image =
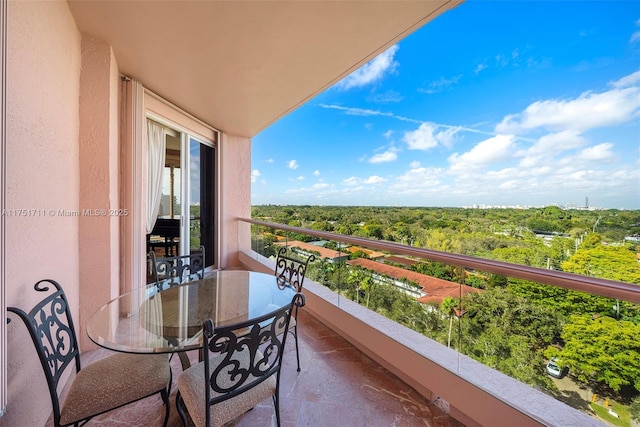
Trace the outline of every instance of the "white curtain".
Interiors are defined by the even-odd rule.
[[[165,163],[166,139],[166,127],[147,119],[147,207],[146,230],[147,234],[153,230],[158,214],[162,195],[163,178],[163,174]]]

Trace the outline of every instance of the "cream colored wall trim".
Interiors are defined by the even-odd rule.
[[[146,113],[149,117],[163,124],[167,125],[171,124],[171,127],[182,132],[190,133],[199,138],[214,144],[218,142],[219,135],[219,131],[200,120],[151,91],[144,88],[144,98]]]
[[[0,212],[3,212],[0,216],[0,417],[5,413],[7,401],[7,348],[6,325],[6,295],[5,291],[6,283],[5,259],[6,249],[5,243],[6,227],[4,212],[6,208],[6,87],[7,43],[7,0],[1,0],[0,3]]]

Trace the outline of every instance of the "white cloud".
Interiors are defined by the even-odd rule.
[[[509,64],[509,59],[507,56],[500,54],[499,54],[495,56],[495,63],[497,67],[502,68]]]
[[[317,183],[312,186],[313,189],[319,189],[317,190],[324,189],[331,187],[331,185],[327,183]]]
[[[293,170],[297,169],[299,166],[298,162],[295,160],[290,160],[288,163],[288,168],[289,168]]]
[[[630,39],[630,42],[633,43],[639,41],[640,41],[640,31],[637,31],[633,33]]]
[[[413,161],[410,163],[410,167],[413,169],[417,169],[416,168],[420,167],[421,163],[418,161]]]
[[[498,187],[501,189],[516,189],[518,185],[518,181],[516,180],[509,180],[504,182]]]
[[[448,78],[443,77],[438,80],[431,82],[427,88],[428,89],[418,89],[419,92],[430,94],[436,93],[448,90],[453,86],[457,84],[460,79],[462,78],[462,74],[454,76]]]
[[[549,134],[542,137],[533,145],[527,150],[516,154],[523,157],[520,163],[521,167],[531,167],[543,164],[550,158],[564,151],[587,145],[587,140],[576,131],[569,130],[565,131]]]
[[[637,71],[616,81],[608,83],[615,88],[622,88],[639,85],[640,81],[640,71]]]
[[[389,186],[389,190],[396,194],[421,194],[431,189],[438,188],[443,190],[447,187],[438,187],[441,185],[440,178],[445,175],[445,170],[438,168],[433,168],[417,167],[409,170],[402,175],[397,177],[395,181]]]
[[[274,160],[271,158],[270,158],[266,160],[266,163],[274,163]]]
[[[384,178],[376,175],[373,175],[365,179],[359,178],[353,176],[343,180],[343,184],[348,187],[360,189],[364,189],[363,184],[371,185],[378,184],[388,181]]]
[[[352,176],[343,180],[343,183],[348,186],[358,185],[360,182],[361,181],[357,178]]]
[[[538,101],[531,104],[521,113],[507,116],[496,127],[496,133],[508,133],[519,134],[526,131],[541,128],[556,131],[568,130],[581,131],[624,123],[634,119],[640,114],[640,90],[637,86],[621,88],[622,86],[636,83],[639,79],[635,73],[612,83],[621,87],[600,93],[585,92],[575,99],[569,100],[554,100]]]
[[[422,123],[417,130],[405,132],[403,139],[407,144],[408,148],[414,150],[421,150],[426,151],[439,145],[442,145],[446,147],[451,147],[455,135],[462,129],[458,127],[447,127],[442,130],[438,130],[442,128],[432,123]]]
[[[362,182],[365,184],[378,184],[386,181],[387,180],[379,176],[373,175]]]
[[[410,117],[402,116],[389,112],[351,107],[346,107],[341,105],[331,104],[318,104],[319,107],[334,110],[342,111],[346,114],[354,116],[369,116],[388,117],[402,122],[415,123],[421,125],[427,123],[423,120],[419,120]],[[485,135],[495,135],[495,132],[489,132],[473,128],[461,126],[455,126],[442,123],[429,123],[430,125],[449,129],[453,129],[457,132],[461,131],[475,133]]]
[[[615,155],[611,151],[613,144],[609,143],[603,143],[595,146],[584,149],[578,156],[580,159],[601,161],[615,158]]]
[[[397,150],[392,147],[388,150],[382,153],[376,154],[370,158],[369,158],[368,162],[373,164],[391,162],[397,160]]]
[[[296,180],[301,181],[305,179],[305,177],[303,176],[298,176],[296,179]]]
[[[251,171],[251,181],[252,183],[256,182],[259,176],[261,175],[259,170],[255,169]]]
[[[320,172],[319,170],[315,170],[313,173],[314,176],[320,176]]]
[[[556,133],[549,134],[542,137],[539,140],[530,150],[530,152],[538,154],[546,153],[550,150],[563,151],[580,147],[586,145],[587,140],[577,132],[572,130],[567,130]]]
[[[398,45],[394,45],[336,84],[335,86],[341,89],[347,90],[355,87],[359,87],[374,83],[382,79],[387,74],[394,72],[399,64],[394,58],[395,53],[399,50]]]
[[[380,94],[376,94],[369,97],[370,100],[375,103],[379,103],[383,104],[400,102],[404,99],[401,94],[393,90],[389,90],[385,92]]]
[[[480,72],[488,67],[487,65],[483,63],[479,63],[476,67],[474,71],[475,74],[481,73]]]
[[[496,163],[511,157],[514,146],[514,137],[511,135],[499,135],[485,140],[477,144],[468,152],[461,154],[455,153],[448,157],[448,161],[450,162],[452,171],[465,171],[469,169],[474,169]]]

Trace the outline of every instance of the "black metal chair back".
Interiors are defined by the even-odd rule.
[[[277,278],[295,287],[298,293],[302,291],[304,281],[307,267],[309,263],[315,261],[315,256],[311,255],[303,260],[297,259],[291,256],[287,255],[287,248],[283,246],[279,249],[276,261],[275,274]]]
[[[279,282],[289,284],[295,287],[298,292],[302,292],[306,271],[309,263],[314,261],[315,257],[313,254],[302,260],[287,255],[287,248],[283,246],[279,249],[276,261],[275,274]],[[301,371],[300,362],[298,336],[297,328],[298,322],[298,307],[294,307],[292,327],[286,331],[292,333],[295,338],[297,365],[297,371]]]
[[[211,387],[206,387],[205,398],[208,403],[206,414],[206,425],[210,425],[210,406],[235,397],[258,385],[272,376],[276,375],[276,391],[273,397],[278,425],[280,425],[279,408],[279,383],[282,360],[287,335],[280,332],[288,328],[293,307],[301,307],[305,304],[304,294],[296,293],[291,303],[277,310],[252,320],[230,327],[215,328],[212,319],[207,319],[202,326],[205,338],[204,365],[205,379]],[[210,366],[211,353],[224,355],[222,361],[214,366]],[[243,358],[238,353],[245,353]],[[216,392],[212,398],[211,391]]]
[[[205,250],[203,246],[200,246],[199,251],[183,256],[161,257],[157,258],[154,251],[150,251],[149,255],[154,283],[158,291],[159,291],[194,280],[199,280],[204,278],[204,272]]]
[[[61,379],[67,368],[74,364],[76,373],[81,370],[80,355],[74,326],[66,296],[60,285],[54,280],[44,279],[35,284],[34,289],[39,292],[50,292],[49,284],[54,287],[55,291],[43,299],[37,304],[28,313],[16,307],[7,307],[8,311],[17,315],[22,319],[28,330],[40,360],[48,385],[53,407],[54,420],[55,426],[60,424],[60,403],[58,393],[58,387]]]
[[[169,398],[171,379],[171,372],[168,358],[164,355],[134,355],[122,353],[116,353],[96,361],[81,370],[80,353],[75,329],[67,298],[61,286],[55,280],[45,279],[37,282],[34,286],[35,291],[47,294],[28,313],[17,307],[7,307],[8,311],[20,317],[30,334],[46,378],[52,403],[54,423],[55,427],[84,424],[95,416],[160,392],[165,406],[164,427],[168,423],[170,408]],[[68,384],[60,383],[72,366],[75,366],[75,376],[69,376],[70,382],[64,402],[60,401],[59,391]]]

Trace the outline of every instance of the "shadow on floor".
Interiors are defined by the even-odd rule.
[[[414,390],[301,309],[299,319],[300,351],[302,372],[297,372],[294,339],[288,340],[281,376],[281,419],[283,427],[306,426],[348,426],[352,427],[403,426],[459,427],[463,425],[426,400]],[[164,408],[160,397],[156,395],[95,418],[88,424],[96,426],[161,426],[164,418]],[[268,399],[233,422],[228,426],[247,427],[276,426],[275,415],[272,400]],[[172,357],[173,383],[171,398],[172,406],[169,425],[177,427],[182,425],[175,406],[176,380],[182,370],[178,357]],[[85,365],[109,353],[101,349],[85,353],[83,359]],[[190,351],[190,360],[197,361],[197,353]]]

